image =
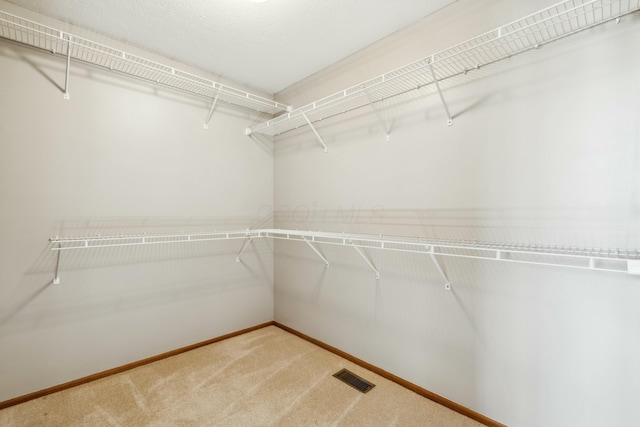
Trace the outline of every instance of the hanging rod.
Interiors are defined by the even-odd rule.
[[[65,32],[4,12],[0,10],[0,37],[65,56],[69,59],[73,59],[101,67],[133,77],[153,82],[160,85],[192,94],[220,101],[273,115],[292,110],[287,105],[226,85],[169,66]],[[69,94],[65,89],[66,98]]]
[[[497,243],[470,241],[453,241],[391,236],[277,229],[253,229],[233,231],[190,234],[138,234],[132,235],[55,237],[50,239],[52,251],[58,251],[155,244],[197,242],[222,240],[267,238],[298,241],[310,244],[326,244],[355,247],[362,249],[373,249],[423,254],[436,257],[454,257],[573,268],[601,271],[627,273],[640,276],[640,250],[611,249],[512,243]],[[323,256],[323,261],[328,262]]]
[[[313,123],[415,90],[458,76],[464,75],[471,71],[541,46],[548,43],[612,20],[619,20],[623,16],[640,10],[640,0],[566,0],[436,53],[298,108],[255,126],[249,131],[275,136],[306,125],[305,115]]]

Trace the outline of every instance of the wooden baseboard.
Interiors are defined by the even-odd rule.
[[[278,322],[273,322],[274,325],[288,332],[314,344],[335,354],[377,374],[437,403],[450,409],[460,414],[468,417],[489,427],[508,427],[482,414],[465,407],[444,397],[423,388],[406,380],[375,366],[368,363],[345,352],[302,333]]]
[[[275,324],[271,321],[258,325],[237,331],[204,341],[134,362],[74,380],[58,385],[21,396],[8,400],[0,402],[0,409],[6,408],[64,390],[68,389],[106,377],[123,372],[176,355],[243,334]]]

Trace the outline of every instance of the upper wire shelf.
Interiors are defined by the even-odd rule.
[[[291,109],[287,105],[229,86],[166,65],[65,32],[4,12],[0,10],[0,37],[49,51],[55,54],[68,55],[73,59],[81,61],[134,77],[154,82],[159,85],[232,104],[273,115]]]
[[[259,133],[273,136],[349,111],[369,105],[414,90],[461,75],[473,70],[529,50],[578,32],[634,12],[640,9],[640,0],[567,0],[497,28],[493,30],[399,68],[365,81],[274,118],[248,129],[247,133]]]

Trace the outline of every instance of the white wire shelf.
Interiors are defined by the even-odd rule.
[[[77,60],[137,78],[153,82],[166,87],[262,112],[272,114],[291,110],[287,105],[180,70],[174,67],[169,66],[65,32],[1,11],[0,12],[0,36],[7,39],[45,50]]]
[[[466,74],[470,71],[518,54],[639,10],[640,0],[567,0],[502,26],[464,42],[338,92],[247,129],[247,134],[256,133],[275,136],[302,126],[316,122],[415,90],[458,76]]]
[[[100,235],[81,237],[74,236],[70,237],[61,237],[57,236],[49,240],[56,246],[51,249],[55,251],[60,251],[78,249],[131,246],[176,243],[187,243],[209,241],[244,239],[252,237],[262,237],[259,230],[244,230],[240,231],[220,232],[203,233],[181,234],[144,234],[122,235],[104,236]]]
[[[326,244],[353,247],[362,257],[379,279],[380,275],[374,264],[362,250],[371,249],[423,254],[428,255],[435,264],[448,287],[449,282],[438,261],[439,257],[454,257],[528,264],[563,267],[640,275],[640,250],[612,249],[513,243],[497,243],[470,241],[452,241],[391,236],[277,229],[244,230],[188,234],[146,234],[107,236],[87,236],[55,237],[50,239],[53,251],[60,253],[67,250],[91,249],[113,247],[228,240],[245,240],[243,245],[236,257],[238,263],[252,239],[265,238],[298,241],[306,243],[323,260],[327,267],[331,264],[315,246]]]

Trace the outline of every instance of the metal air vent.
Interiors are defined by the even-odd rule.
[[[351,372],[346,369],[343,369],[333,375],[333,376],[337,378],[343,382],[356,389],[363,393],[366,393],[376,386]]]

